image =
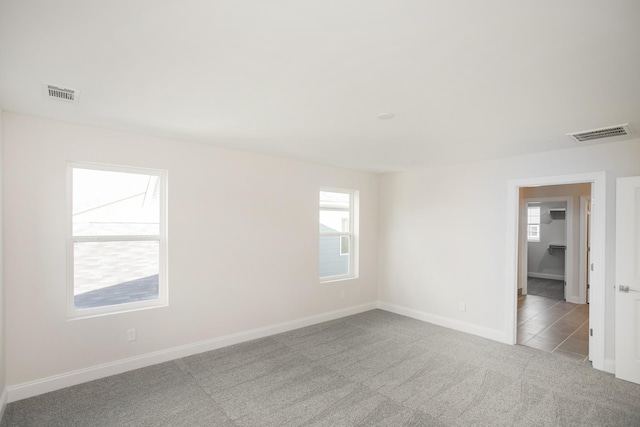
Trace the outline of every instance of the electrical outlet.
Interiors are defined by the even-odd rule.
[[[127,331],[127,341],[136,341],[136,329],[130,329],[128,330]]]

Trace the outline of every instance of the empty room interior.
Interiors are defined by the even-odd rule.
[[[304,425],[640,425],[640,129],[640,2],[619,0],[605,2],[401,1],[147,1],[0,0],[0,241],[0,426],[165,425],[285,426]]]

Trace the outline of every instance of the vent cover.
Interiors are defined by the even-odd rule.
[[[606,138],[623,136],[630,135],[631,131],[628,124],[623,124],[621,125],[609,127],[567,134],[570,137],[576,142],[586,142]]]
[[[53,99],[71,103],[74,103],[78,101],[79,91],[72,89],[62,87],[43,83],[43,87],[45,94],[49,99]]]

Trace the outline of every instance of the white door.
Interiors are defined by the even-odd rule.
[[[617,184],[616,227],[616,290],[615,343],[616,377],[636,383],[640,383],[640,177],[618,178]]]

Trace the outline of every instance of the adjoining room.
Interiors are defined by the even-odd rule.
[[[526,286],[519,287],[518,306],[518,344],[528,346],[585,362],[589,362],[589,262],[590,208],[591,184],[576,184],[522,188],[523,215],[527,216],[521,227],[527,227],[522,235],[526,242],[522,244],[523,269],[526,273]]]

